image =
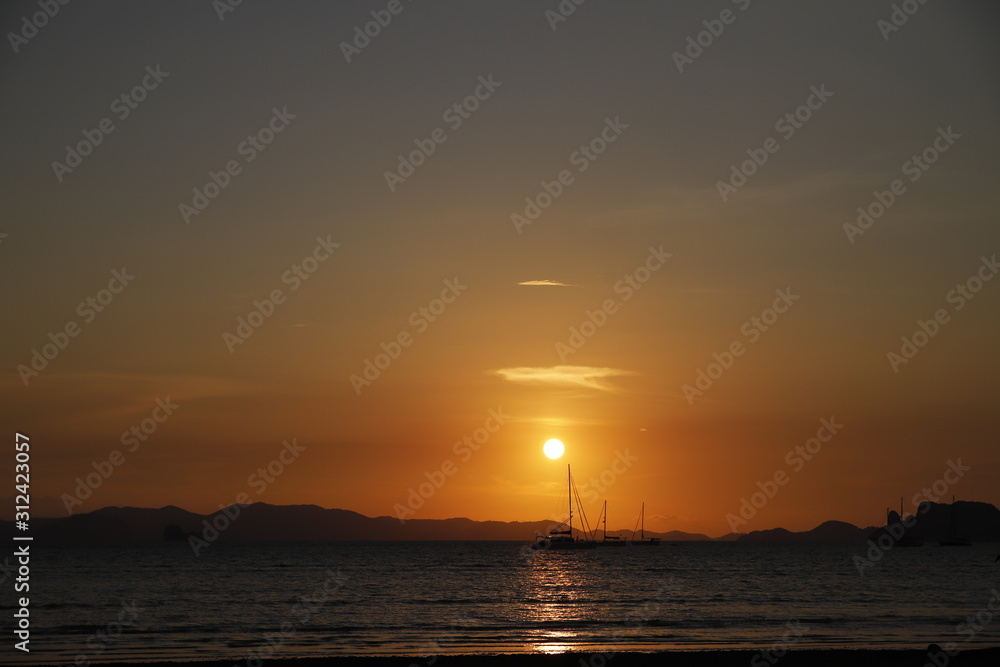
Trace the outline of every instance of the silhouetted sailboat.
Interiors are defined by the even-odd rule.
[[[923,546],[923,542],[906,535],[905,532],[906,528],[903,521],[903,499],[901,496],[900,503],[900,511],[898,515],[898,521],[894,522],[892,519],[892,512],[890,508],[887,508],[887,528],[893,523],[898,523],[902,532],[901,536],[896,539],[895,546],[902,547],[919,547]]]
[[[541,550],[571,550],[596,548],[597,544],[595,541],[574,539],[572,530],[573,510],[573,486],[570,465],[567,465],[568,477],[569,518],[567,524],[559,524],[568,526],[568,530],[551,530],[547,536],[538,535],[531,547],[532,549]]]
[[[644,502],[642,504],[639,521],[640,527],[640,540],[636,541],[635,538],[635,531],[634,529],[629,544],[633,546],[656,546],[660,545],[660,539],[655,537],[645,538],[644,531]]]
[[[620,536],[609,536],[607,533],[607,501],[605,500],[602,512],[603,524],[603,540],[595,543],[601,547],[622,547],[626,545],[626,542],[621,540]]]
[[[953,494],[953,499],[951,507],[951,519],[950,534],[949,538],[939,541],[939,546],[972,546],[971,541],[967,538],[957,536],[957,509],[955,501],[955,497]]]

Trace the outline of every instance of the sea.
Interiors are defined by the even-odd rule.
[[[429,665],[437,654],[537,653],[790,648],[919,648],[954,641],[964,648],[1000,646],[1000,621],[991,609],[1000,609],[1000,563],[993,563],[999,545],[947,548],[932,546],[869,551],[867,544],[791,544],[692,542],[561,552],[533,551],[521,542],[380,542],[214,543],[196,556],[186,542],[53,545],[33,543],[30,580],[30,654],[4,647],[4,662],[88,665],[97,662],[225,659],[251,667],[270,657],[341,656],[413,656],[415,665]],[[8,574],[1,599],[6,629],[15,609],[12,576]]]

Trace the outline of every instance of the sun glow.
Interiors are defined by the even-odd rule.
[[[550,439],[543,445],[543,451],[546,456],[551,459],[557,459],[561,457],[565,450],[564,444],[559,439]]]

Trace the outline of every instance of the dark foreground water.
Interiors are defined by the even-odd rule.
[[[515,543],[448,543],[293,543],[215,544],[196,558],[185,543],[52,547],[35,544],[31,552],[31,655],[13,651],[9,633],[13,596],[10,578],[3,585],[4,661],[80,664],[84,661],[233,659],[234,663],[254,656],[423,655],[434,653],[498,653],[627,650],[761,648],[786,639],[800,647],[921,648],[932,642],[955,641],[966,647],[1000,646],[1000,617],[993,623],[990,602],[1000,584],[1000,563],[992,563],[998,545],[952,548],[928,547],[892,550],[861,576],[852,558],[864,555],[864,545],[698,543],[539,554]],[[970,615],[979,631],[965,624]]]

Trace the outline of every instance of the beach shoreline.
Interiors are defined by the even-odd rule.
[[[745,666],[760,667],[780,664],[784,667],[868,667],[922,667],[928,664],[944,667],[974,667],[1000,664],[1000,647],[968,649],[950,657],[940,652],[935,663],[927,649],[792,649],[780,656],[766,654],[765,650],[681,650],[650,652],[571,652],[555,654],[495,654],[416,656],[339,656],[266,659],[249,667],[333,667],[355,665],[366,667],[600,667],[607,665],[626,667],[661,667],[665,665],[680,667],[712,667]],[[246,658],[229,660],[133,662],[126,661],[90,662],[93,667],[104,665],[123,667],[134,665],[144,667],[239,667],[246,664]],[[54,667],[62,663],[20,663],[43,667]]]

